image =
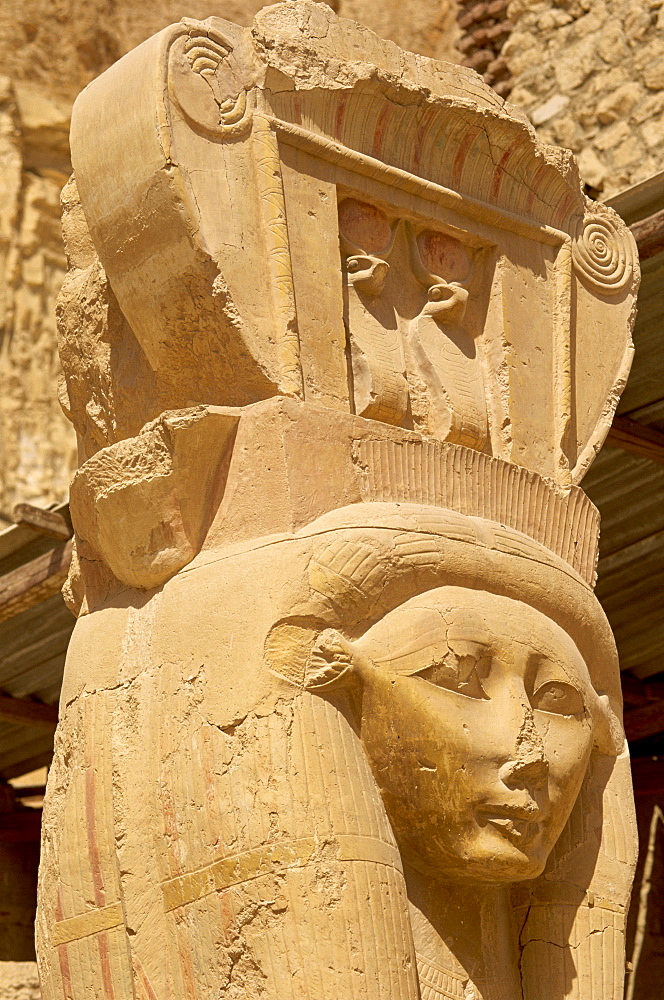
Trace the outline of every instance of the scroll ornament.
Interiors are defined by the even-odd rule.
[[[183,20],[183,26],[188,32],[175,38],[170,55],[170,72],[173,97],[189,121],[212,136],[223,139],[232,139],[244,135],[251,125],[252,115],[232,44],[220,32],[202,31],[192,22]]]
[[[618,232],[612,220],[599,214],[590,214],[578,220],[573,238],[572,249],[574,266],[585,282],[598,292],[612,295],[617,294],[630,284],[638,270],[634,245],[632,240]]]

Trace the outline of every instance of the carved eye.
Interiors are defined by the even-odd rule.
[[[557,681],[550,681],[541,685],[534,693],[531,700],[532,706],[535,710],[543,711],[549,713],[568,716],[580,715],[584,713],[585,708],[582,695],[576,688],[569,684]]]
[[[428,300],[434,302],[440,302],[453,297],[455,290],[448,285],[436,284],[438,285],[432,285],[428,290]]]
[[[359,258],[355,257],[350,257],[347,259],[346,266],[349,273],[355,273],[362,269],[363,265]]]
[[[487,699],[488,697],[482,685],[482,679],[487,676],[490,668],[490,658],[484,657],[479,659],[470,655],[454,657],[454,666],[449,661],[449,657],[444,661],[433,664],[418,673],[419,676],[435,685],[468,697],[478,699]]]

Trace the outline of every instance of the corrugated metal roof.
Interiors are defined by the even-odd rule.
[[[620,415],[629,416],[636,420],[664,430],[664,253],[642,262],[642,280],[638,300],[638,311],[634,334],[635,358],[627,385],[622,395],[618,411]]]
[[[623,670],[631,670],[640,678],[664,671],[664,466],[606,445],[581,484],[601,512],[600,556],[598,570],[597,594],[604,607],[615,634]],[[618,412],[642,423],[664,430],[664,253],[643,262],[638,314],[634,333],[635,357],[631,373]]]
[[[55,705],[59,698],[66,651],[75,622],[60,593],[56,594],[0,623],[0,693],[19,699],[37,700],[48,705]],[[11,778],[50,762],[54,737],[46,730],[0,720],[0,778]],[[58,545],[57,540],[38,535],[31,529],[18,525],[14,525],[0,532],[0,575],[10,573]],[[67,505],[60,505],[56,510],[63,510]]]

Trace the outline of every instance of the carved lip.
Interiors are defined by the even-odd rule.
[[[530,808],[523,806],[493,805],[489,804],[482,807],[478,812],[479,821],[482,825],[489,824],[509,839],[516,844],[523,845],[534,840],[539,832],[542,811],[535,806]]]

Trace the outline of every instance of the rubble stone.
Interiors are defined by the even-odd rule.
[[[26,962],[0,961],[0,1000],[40,1000],[40,989],[36,962],[31,961]]]
[[[542,139],[568,145],[578,155],[582,177],[592,195],[603,199],[630,185],[643,180],[660,165],[664,156],[664,131],[658,122],[664,108],[659,92],[664,90],[664,9],[661,0],[618,0],[571,2],[540,0],[537,4],[512,0],[507,15],[516,28],[502,52],[513,80],[511,101],[525,109]],[[566,97],[565,115],[549,115],[548,109],[561,104]]]

